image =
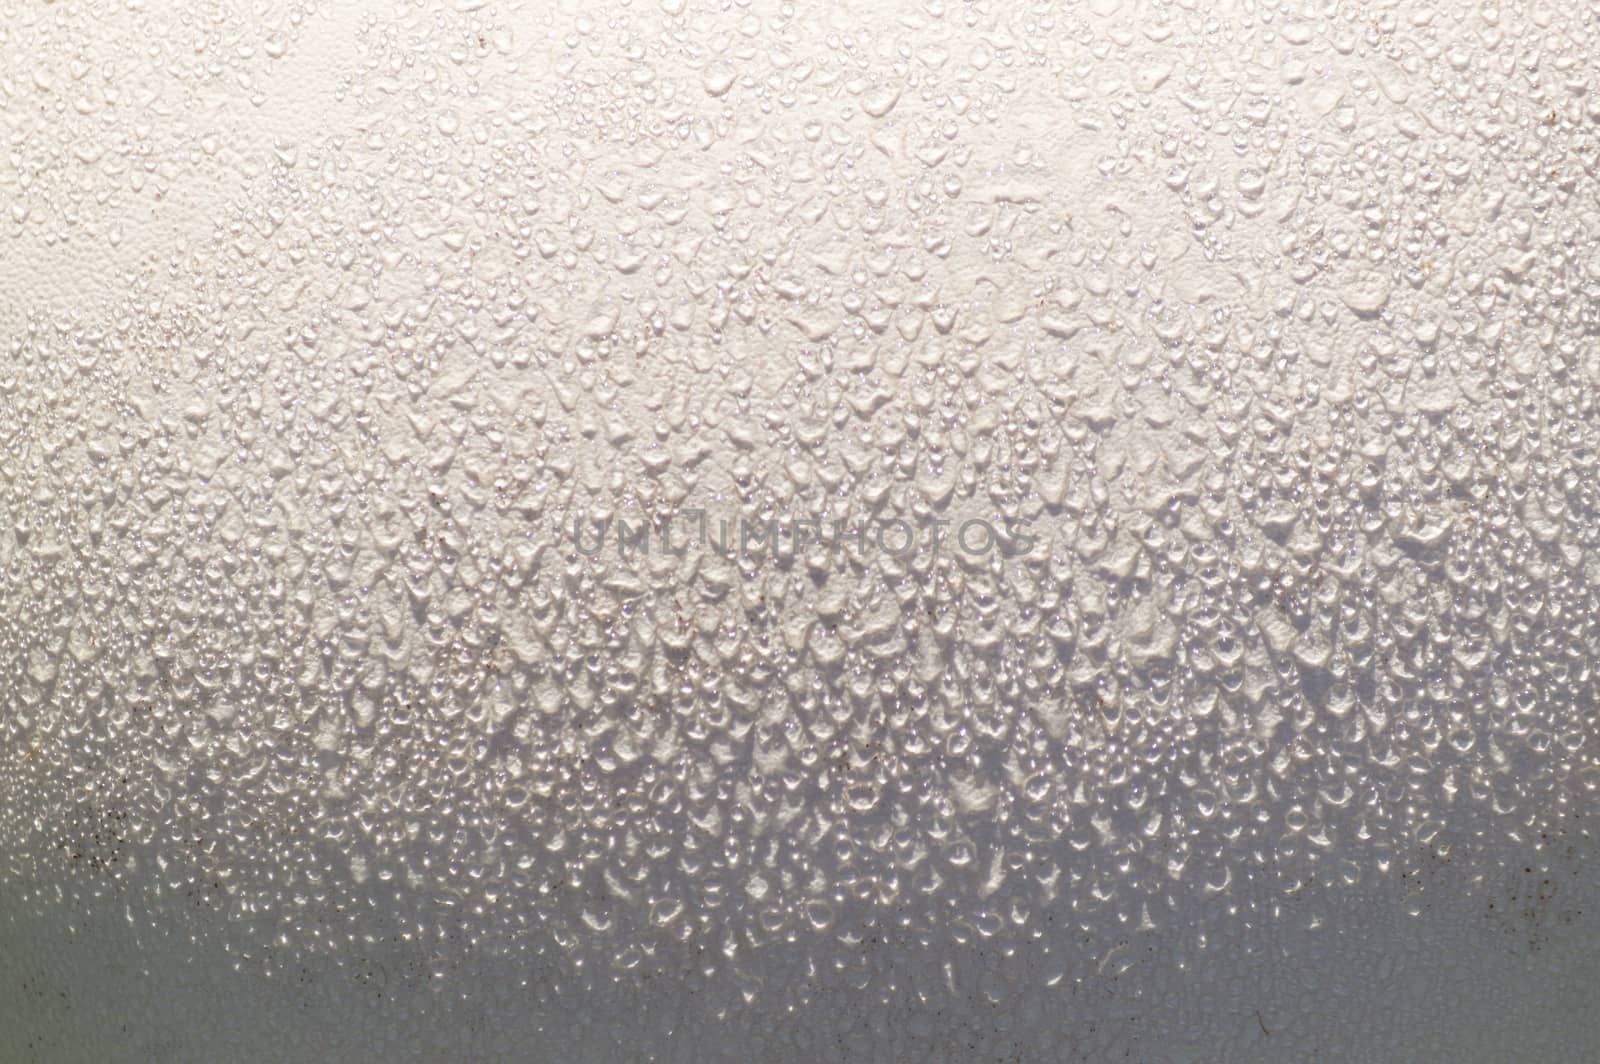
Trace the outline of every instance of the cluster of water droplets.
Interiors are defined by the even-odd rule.
[[[235,142],[226,116],[135,118],[72,42],[91,40],[85,14],[64,4],[0,29],[6,53],[40,57],[0,80],[6,107],[41,123],[10,135],[11,231],[92,243],[205,179],[240,188],[201,229],[69,308],[10,315],[0,340],[0,876],[27,900],[124,898],[133,921],[165,935],[190,908],[228,917],[191,925],[257,968],[378,954],[415,985],[450,979],[469,949],[549,970],[557,988],[671,978],[716,998],[818,1005],[806,968],[866,995],[1003,1001],[1018,988],[1092,986],[1124,972],[1136,999],[1197,967],[1218,938],[1334,918],[1296,897],[1398,891],[1447,862],[1496,870],[1508,840],[1566,831],[1595,781],[1598,499],[1595,24],[1580,12],[1514,23],[1471,5],[1459,15],[1215,15],[1178,3],[1130,23],[1114,5],[909,5],[895,18],[778,7],[705,11],[670,2],[500,17],[492,4],[411,4],[344,24],[357,46],[322,65],[336,122]],[[151,77],[184,102],[220,78],[249,99],[304,38],[298,11],[261,42],[222,26],[150,46]],[[865,541],[726,551],[682,532],[694,511],[739,527],[814,518],[836,527],[904,521],[918,536],[905,554]],[[971,520],[1001,531],[991,550],[960,550],[953,530]],[[885,957],[952,957],[921,985]],[[753,976],[775,955],[806,958],[786,985]],[[621,526],[651,528],[647,549],[623,549]]]

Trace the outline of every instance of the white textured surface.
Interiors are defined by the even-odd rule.
[[[0,1061],[677,1060],[1593,1061],[1600,1053],[1600,892],[1595,885],[1600,456],[1600,18],[1592,5],[920,4],[474,3],[179,5],[130,2],[0,6],[0,1025]],[[747,555],[578,553],[571,523],[694,509],[717,519],[1026,523],[1032,551]]]

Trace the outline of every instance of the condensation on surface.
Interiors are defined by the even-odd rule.
[[[1591,5],[1469,4],[438,2],[173,5],[0,3],[0,1059],[11,1061],[456,1060],[1592,1061],[1596,1055],[1600,455],[1600,16]]]

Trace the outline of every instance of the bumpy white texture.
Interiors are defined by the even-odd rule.
[[[1592,1061],[1600,1054],[1595,867],[1600,456],[1600,17],[1590,4],[928,3],[185,3],[92,1],[0,7],[0,985],[0,1058],[9,1061],[1303,1061]],[[733,552],[684,539],[693,509],[709,521],[949,524],[901,558],[874,541]],[[578,550],[572,527],[675,516],[682,550]],[[1020,533],[986,553],[950,544],[965,520]]]

